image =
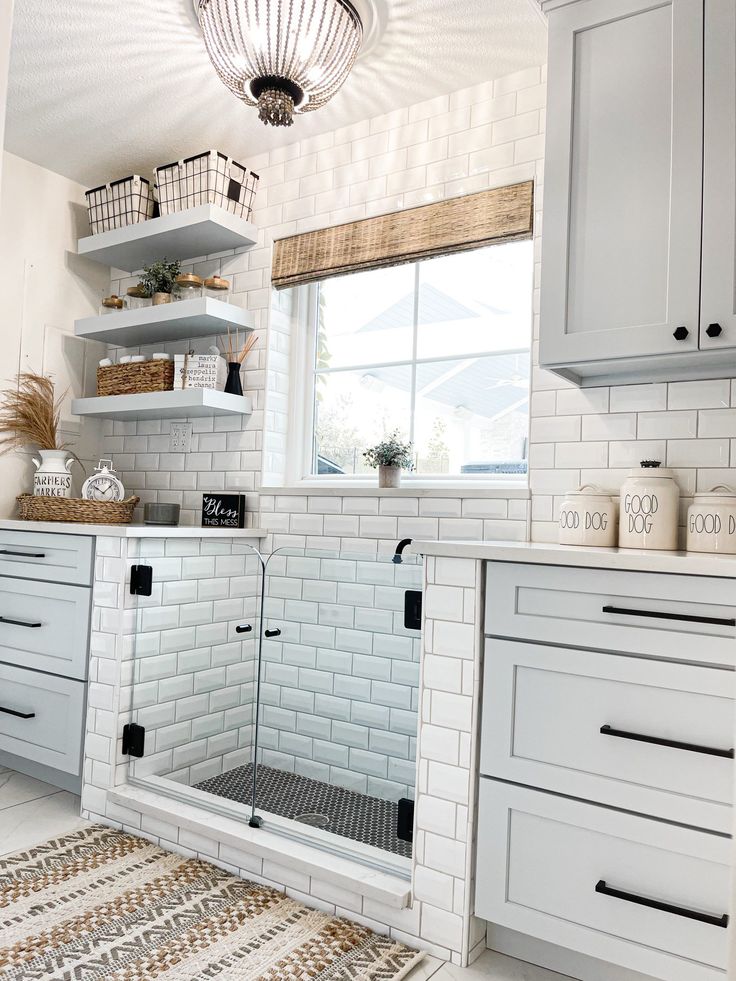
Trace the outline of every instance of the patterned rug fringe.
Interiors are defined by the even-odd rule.
[[[164,851],[148,841],[111,828],[92,826],[0,860],[0,981],[246,981],[401,981],[421,961],[423,954],[357,924],[313,910],[274,889],[241,879],[198,859],[187,859]]]

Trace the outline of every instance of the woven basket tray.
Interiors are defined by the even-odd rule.
[[[36,521],[83,523],[111,525],[131,524],[134,510],[140,499],[134,496],[120,502],[100,502],[81,499],[38,496],[24,494],[17,497],[19,518],[23,520]]]
[[[160,359],[151,361],[121,364],[97,368],[97,396],[106,396],[143,393],[172,390],[174,379],[174,362]]]

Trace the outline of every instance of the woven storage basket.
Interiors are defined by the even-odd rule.
[[[172,390],[174,379],[174,362],[161,359],[157,360],[97,367],[97,396],[107,396],[129,394],[134,394]]]
[[[19,516],[21,520],[37,521],[82,523],[112,525],[131,524],[134,510],[140,499],[135,496],[120,502],[100,502],[81,499],[38,496],[24,494],[17,497]]]

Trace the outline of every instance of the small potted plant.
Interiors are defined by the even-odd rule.
[[[370,467],[378,469],[379,473],[378,488],[396,488],[400,486],[402,470],[410,471],[414,469],[413,458],[413,447],[410,441],[405,443],[400,440],[398,429],[394,431],[373,447],[365,451],[363,455]]]
[[[178,290],[176,280],[182,266],[179,260],[168,261],[166,257],[143,267],[143,273],[138,284],[147,297],[152,298],[152,304],[157,305],[171,302],[173,296]]]

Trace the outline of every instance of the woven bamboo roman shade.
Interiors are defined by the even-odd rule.
[[[272,271],[272,283],[275,288],[289,287],[352,272],[413,261],[423,258],[471,249],[490,244],[531,238],[533,226],[533,183],[530,181],[448,200],[416,208],[289,237],[275,242]]]

